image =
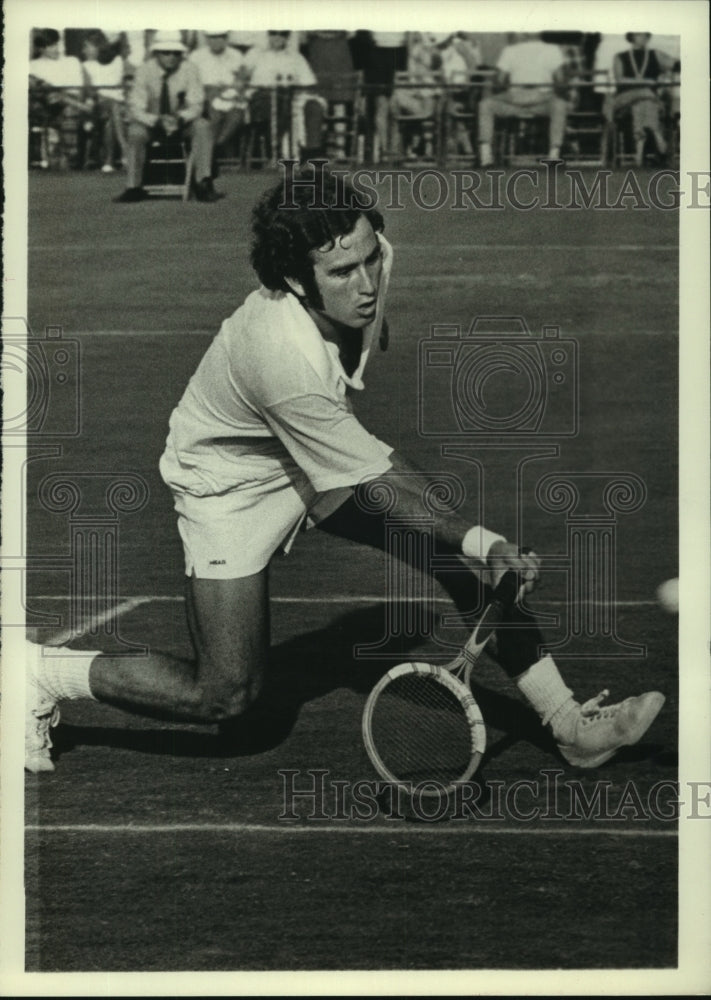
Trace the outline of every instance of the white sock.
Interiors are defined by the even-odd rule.
[[[548,159],[555,160],[560,159],[560,146],[551,146],[549,152]]]
[[[493,159],[491,144],[486,142],[479,143],[479,153],[480,163],[485,164],[490,164]]]
[[[89,685],[89,668],[100,651],[79,651],[64,647],[40,646],[37,661],[37,678],[40,685],[57,701],[67,699],[90,698],[95,700]]]
[[[522,675],[516,681],[518,687],[542,720],[543,725],[550,724],[554,737],[559,740],[571,738],[571,724],[565,724],[567,715],[578,705],[573,697],[573,693],[564,682],[552,657],[548,655],[535,663]]]

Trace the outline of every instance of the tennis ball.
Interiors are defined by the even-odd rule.
[[[671,614],[678,614],[679,608],[679,582],[677,577],[666,581],[658,587],[656,593],[657,599],[662,609]]]

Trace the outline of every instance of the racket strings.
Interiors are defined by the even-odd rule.
[[[371,721],[371,735],[377,751],[386,767],[396,779],[415,784],[429,780],[447,784],[462,778],[471,762],[474,751],[471,728],[462,702],[453,691],[434,676],[411,673],[395,678],[382,690],[373,710]]]

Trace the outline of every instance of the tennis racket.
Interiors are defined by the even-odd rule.
[[[480,710],[471,692],[469,684],[472,669],[502,618],[504,610],[516,600],[519,586],[518,574],[511,570],[502,577],[465,646],[453,661],[441,666],[415,662],[404,663],[390,669],[372,690],[363,709],[362,730],[366,750],[378,774],[388,782],[420,787],[421,794],[438,795],[469,779],[479,766],[486,744],[486,730]]]

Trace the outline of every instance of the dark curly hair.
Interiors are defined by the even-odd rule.
[[[61,38],[60,34],[56,29],[50,28],[45,28],[41,29],[33,29],[32,43],[33,45],[35,56],[40,55],[47,48],[59,43]]]
[[[382,215],[374,207],[361,207],[351,186],[341,177],[336,177],[328,172],[303,168],[295,175],[293,187],[281,182],[264,193],[252,211],[252,242],[250,260],[259,279],[268,290],[291,291],[286,278],[294,278],[304,287],[308,301],[318,308],[321,303],[313,272],[313,253],[321,249],[328,251],[334,247],[337,239],[351,232],[362,215],[368,220],[376,232],[383,232],[384,222]]]

